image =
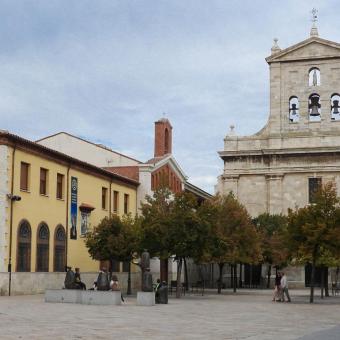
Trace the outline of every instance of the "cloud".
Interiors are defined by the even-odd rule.
[[[153,122],[166,113],[174,128],[174,155],[193,183],[213,193],[214,179],[222,172],[223,164],[216,151],[223,149],[223,139],[232,123],[236,126],[236,132],[242,135],[253,134],[265,125],[269,111],[269,71],[264,58],[269,55],[272,39],[277,36],[282,48],[307,38],[311,24],[309,11],[314,6],[319,8],[319,30],[322,37],[335,41],[340,33],[334,1],[287,1],[279,6],[277,1],[195,0],[135,0],[119,1],[34,0],[1,2],[2,18],[0,25],[0,109],[1,127],[33,140],[60,131],[66,131],[106,145],[118,151],[126,150],[139,160],[151,159],[153,152]]]

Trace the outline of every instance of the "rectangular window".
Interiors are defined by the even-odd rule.
[[[106,210],[107,208],[107,188],[103,187],[102,188],[102,209]]]
[[[118,213],[119,207],[119,193],[118,191],[114,191],[113,194],[113,211],[116,215]]]
[[[43,168],[40,168],[40,194],[43,195],[47,195],[47,184],[48,170]]]
[[[57,185],[56,198],[59,199],[63,199],[63,193],[64,179],[64,175],[58,173],[57,176]]]
[[[129,211],[129,196],[128,194],[124,194],[124,214],[127,214]]]
[[[320,191],[322,184],[322,178],[318,177],[319,178],[311,178],[307,179],[309,180],[308,186],[309,184],[309,203],[315,203],[316,196],[315,198],[315,196],[319,189]]]
[[[30,165],[27,163],[21,162],[20,182],[20,189],[23,190],[28,191],[29,189],[29,171]]]

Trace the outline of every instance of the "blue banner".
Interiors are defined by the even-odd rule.
[[[77,239],[77,199],[78,185],[78,181],[76,177],[71,177],[71,199],[70,203],[71,203],[70,209],[71,207],[71,211],[70,218],[71,216],[71,221],[70,238],[73,239]]]

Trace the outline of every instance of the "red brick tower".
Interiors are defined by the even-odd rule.
[[[155,140],[154,157],[161,157],[167,154],[171,154],[172,152],[172,127],[168,119],[164,118],[161,119],[155,122]]]

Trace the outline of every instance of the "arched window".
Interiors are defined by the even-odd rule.
[[[340,108],[339,104],[340,100],[340,95],[336,93],[331,96],[331,120],[340,120]]]
[[[289,100],[289,121],[293,123],[300,121],[299,120],[299,102],[297,97],[296,96],[292,96]]]
[[[309,70],[309,86],[320,86],[321,80],[320,70],[318,68],[314,67]]]
[[[63,226],[59,225],[58,225],[55,232],[54,241],[54,272],[62,272],[65,270],[66,260],[66,234]]]
[[[19,224],[17,242],[17,256],[16,271],[21,272],[30,272],[31,268],[31,228],[29,222],[25,220]]]
[[[48,226],[44,223],[41,223],[38,228],[37,235],[37,242],[36,263],[36,271],[39,272],[48,272],[49,270],[49,230]]]
[[[318,94],[314,93],[309,96],[309,120],[312,121],[320,121],[321,119],[321,110],[320,97]]]
[[[169,153],[169,132],[167,128],[165,129],[164,138],[164,152],[165,154]]]

